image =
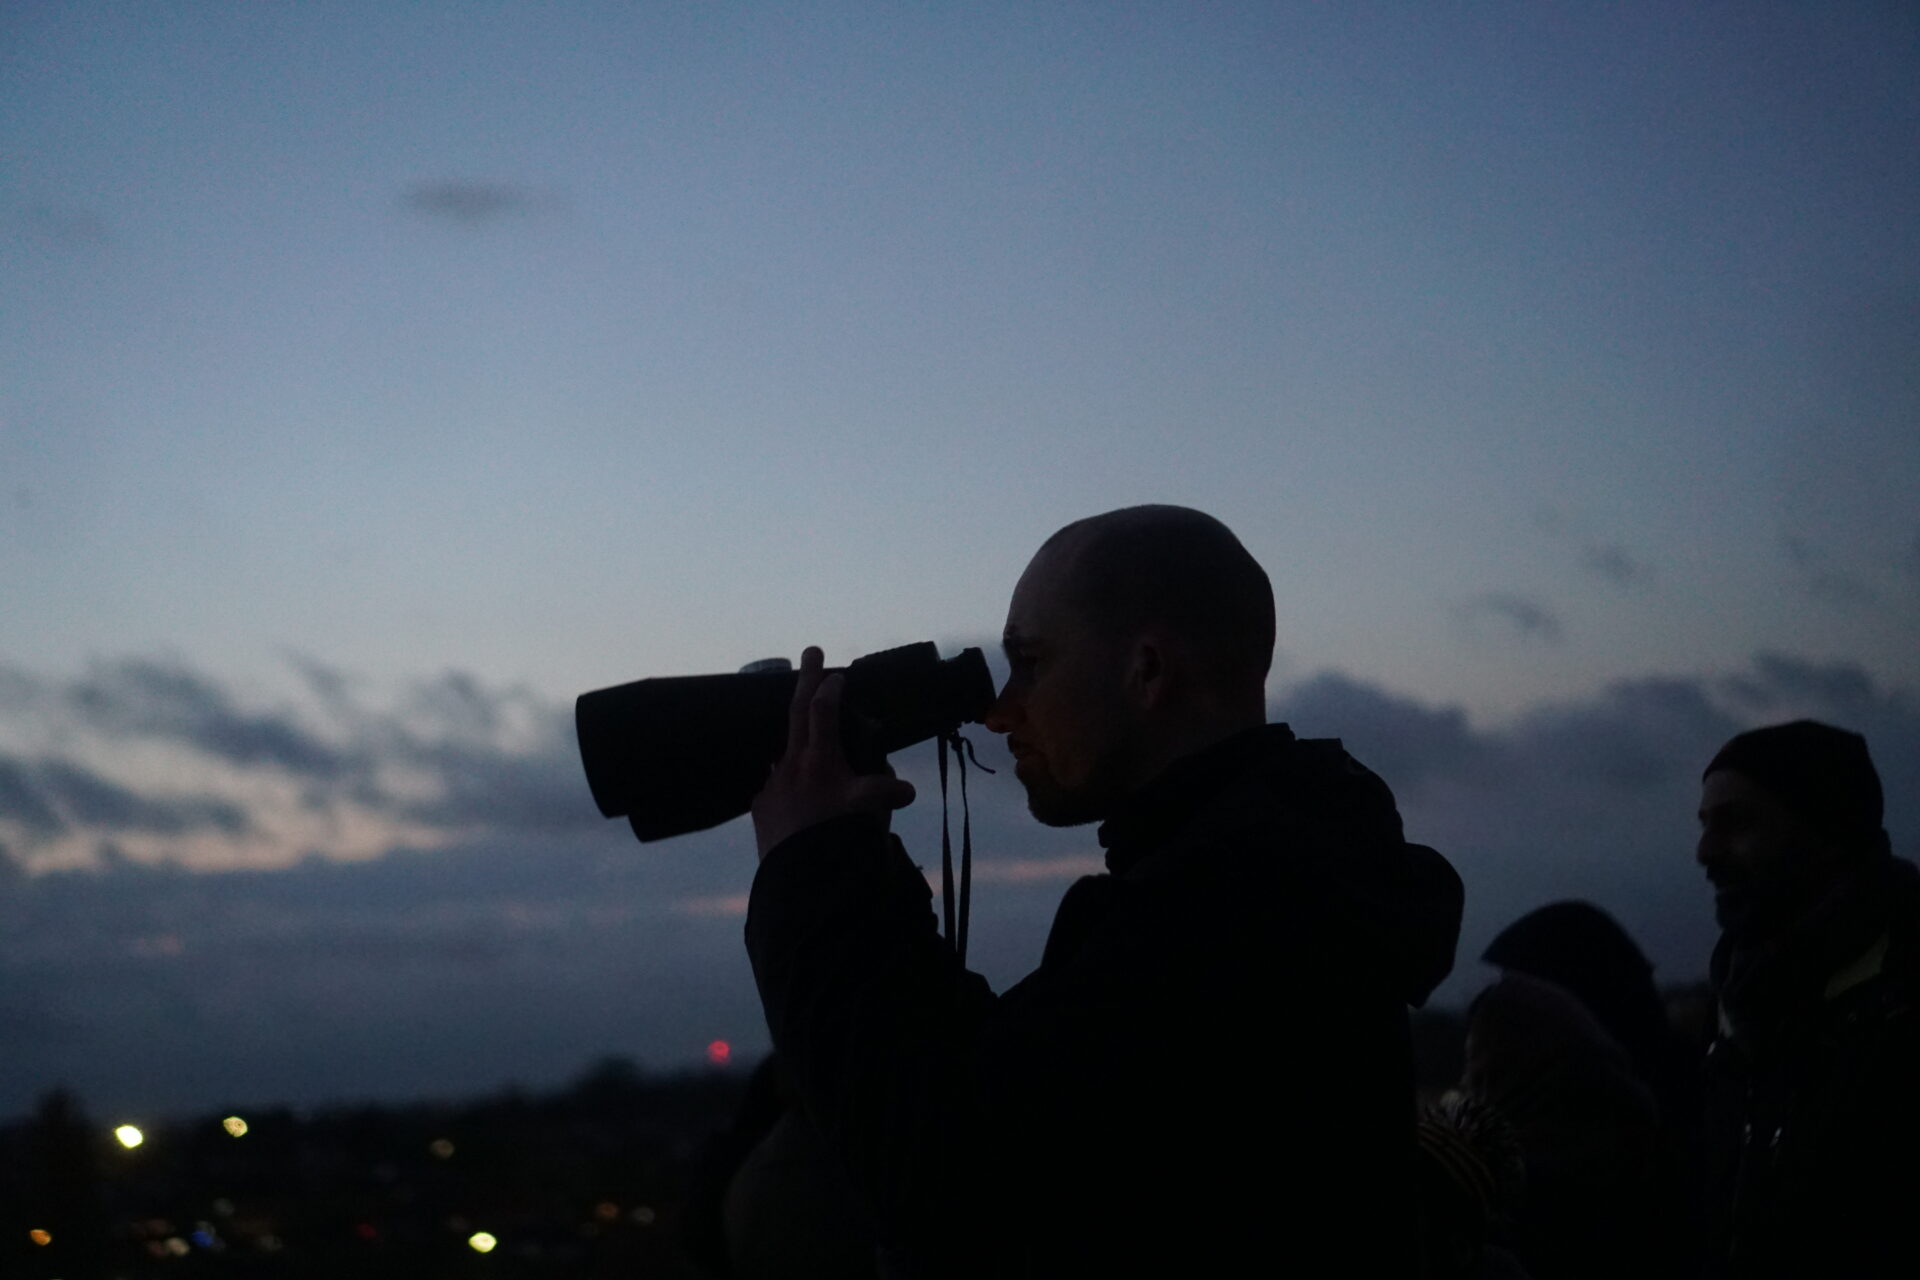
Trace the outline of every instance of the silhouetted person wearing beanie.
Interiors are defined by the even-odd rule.
[[[1920,1274],[1920,1009],[1920,872],[1890,855],[1879,779],[1860,735],[1806,720],[1745,732],[1728,742],[1703,773],[1698,859],[1714,888],[1721,935],[1710,969],[1719,1005],[1719,1035],[1708,1057],[1703,1135],[1711,1274],[1734,1277],[1910,1277]]]

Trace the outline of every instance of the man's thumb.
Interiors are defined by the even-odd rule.
[[[867,775],[857,779],[850,791],[850,799],[859,809],[876,811],[901,809],[912,803],[917,794],[911,783],[894,777],[879,775]]]

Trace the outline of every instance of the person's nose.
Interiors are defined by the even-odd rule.
[[[1009,680],[1002,688],[991,705],[983,722],[990,731],[1003,735],[1008,734],[1020,719],[1020,707],[1014,692],[1013,682]]]

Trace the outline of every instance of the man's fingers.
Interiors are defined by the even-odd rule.
[[[810,709],[823,678],[823,652],[818,646],[807,646],[802,652],[800,669],[790,707],[786,760],[795,761],[807,745],[810,723]]]
[[[817,687],[809,708],[809,746],[815,750],[830,753],[835,756],[844,753],[840,739],[841,697],[844,687],[844,678],[838,673],[821,681],[816,681]]]

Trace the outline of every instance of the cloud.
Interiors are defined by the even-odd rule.
[[[1505,765],[1510,769],[1525,768],[1533,777],[1557,776],[1570,787],[1596,787],[1631,796],[1667,785],[1676,779],[1691,781],[1712,750],[1738,729],[1737,721],[1715,705],[1706,683],[1697,679],[1652,677],[1613,682],[1592,700],[1537,709],[1523,718],[1508,734]]]
[[[1647,678],[1615,682],[1588,699],[1539,706],[1498,730],[1473,728],[1460,708],[1436,708],[1343,675],[1331,673],[1314,677],[1271,701],[1270,716],[1289,723],[1304,736],[1334,736],[1406,798],[1440,794],[1473,797],[1493,811],[1508,797],[1550,786],[1565,798],[1577,791],[1598,792],[1618,801],[1689,775],[1740,725],[1738,719],[1715,704],[1712,681],[1681,678]]]
[[[1843,662],[1819,663],[1771,652],[1763,652],[1754,659],[1760,687],[1784,699],[1807,700],[1819,706],[1844,713],[1870,710],[1882,697],[1871,675],[1855,664]],[[1894,695],[1895,704],[1899,704],[1899,695]]]
[[[415,184],[401,197],[404,207],[424,217],[469,226],[476,226],[530,213],[538,207],[538,201],[529,189],[514,184],[451,180]]]
[[[1650,584],[1653,578],[1652,566],[1634,556],[1618,543],[1588,543],[1581,548],[1580,558],[1582,566],[1596,576],[1618,587],[1634,587]]]
[[[136,861],[170,857],[199,866],[284,864],[310,848],[343,857],[368,857],[401,845],[439,846],[494,832],[548,833],[591,829],[599,821],[580,773],[568,708],[550,705],[521,687],[493,687],[459,670],[407,683],[383,700],[323,663],[294,661],[308,700],[270,708],[247,705],[226,684],[177,660],[128,658],[94,663],[74,681],[48,682],[18,671],[0,671],[0,738],[11,752],[0,759],[0,839],[10,839],[31,866],[72,865],[92,860],[99,836],[114,835]]]
[[[0,821],[8,821],[23,827],[29,838],[54,835],[66,830],[66,824],[44,794],[34,777],[30,766],[16,759],[0,756]]]
[[[500,830],[562,831],[600,823],[580,770],[570,708],[546,706],[524,689],[489,690],[470,674],[452,671],[438,678],[417,683],[409,693],[407,709],[383,723],[380,737],[393,758],[438,780],[429,797],[388,801],[389,810],[401,816],[435,825]],[[509,737],[518,740],[512,749],[504,744]]]
[[[0,665],[0,715],[13,715],[33,710],[42,699],[43,691],[41,682],[30,674],[8,666]]]
[[[1476,597],[1464,606],[1464,614],[1469,620],[1483,616],[1491,617],[1509,626],[1523,638],[1557,644],[1563,637],[1564,629],[1558,616],[1546,606],[1529,597],[1515,593],[1493,592]]]
[[[116,662],[93,664],[87,676],[68,687],[64,696],[85,724],[111,735],[134,735],[173,740],[238,766],[272,765],[306,777],[337,778],[348,766],[344,756],[283,713],[246,713],[235,708],[231,695],[206,677],[179,664],[145,659],[127,659]]]
[[[0,821],[14,825],[30,843],[78,829],[98,835],[135,832],[174,837],[197,831],[213,831],[232,836],[248,831],[248,817],[239,805],[211,796],[154,797],[141,794],[76,763],[55,757],[30,762],[0,755]]]
[[[1574,519],[1560,511],[1549,508],[1536,512],[1534,525],[1549,538],[1576,551],[1578,564],[1585,572],[1613,586],[1621,588],[1643,587],[1653,582],[1654,570],[1650,563],[1634,554],[1623,544],[1615,540],[1592,536],[1578,528]]]
[[[1428,708],[1418,702],[1336,672],[1328,672],[1295,685],[1270,706],[1270,718],[1290,723],[1301,736],[1339,737],[1375,771],[1403,786],[1417,786],[1434,777],[1457,777],[1488,762],[1488,744],[1473,733],[1461,708]]]
[[[681,914],[698,917],[734,918],[743,919],[747,913],[750,895],[743,892],[725,894],[692,896],[676,903],[674,909]]]
[[[397,816],[438,826],[495,830],[567,831],[597,826],[602,820],[592,804],[570,736],[558,734],[541,750],[507,754],[491,747],[454,742],[416,746],[411,756],[438,780],[437,793],[427,799],[389,801],[385,807]]]
[[[1034,884],[1057,883],[1105,872],[1105,857],[1092,854],[1070,854],[1052,857],[977,860],[972,867],[973,883]]]
[[[1869,582],[1834,565],[1829,557],[1811,544],[1797,537],[1788,536],[1783,539],[1783,551],[1788,562],[1797,573],[1802,590],[1810,598],[1845,611],[1878,606],[1883,602],[1880,591]]]
[[[70,761],[54,759],[41,762],[35,772],[53,806],[64,813],[71,825],[113,833],[142,832],[163,835],[179,835],[198,830],[215,830],[231,836],[247,832],[249,819],[239,805],[211,797],[153,798],[139,794]]]
[[[310,702],[262,712],[207,675],[176,665],[159,705],[217,706],[238,721],[274,720],[326,745],[341,766],[298,776],[264,752],[210,753],[191,716],[94,719],[68,685],[37,680],[14,712],[72,717],[76,750],[103,725],[231,775],[217,795],[169,792],[138,770],[110,774],[60,751],[0,755],[0,838],[20,853],[57,838],[99,848],[90,868],[22,875],[9,859],[0,869],[0,1024],[27,1028],[0,1067],[0,1115],[23,1107],[52,1080],[67,1079],[99,1105],[211,1105],[214,1097],[301,1100],[482,1091],[509,1079],[557,1081],[599,1053],[691,1062],[715,1035],[756,1053],[765,1037],[738,931],[755,864],[743,822],[645,847],[592,811],[559,705],[458,672],[402,684],[382,698],[371,683],[313,663],[302,668]],[[1754,724],[1811,715],[1864,732],[1886,783],[1889,825],[1901,853],[1920,853],[1920,698],[1849,663],[1763,652],[1737,671],[1643,675],[1494,724],[1343,672],[1323,672],[1276,692],[1269,710],[1305,736],[1335,736],[1394,788],[1410,837],[1443,850],[1466,879],[1469,909],[1455,976],[1439,998],[1458,1005],[1485,980],[1474,958],[1498,929],[1544,901],[1583,896],[1614,912],[1646,947],[1664,981],[1698,977],[1713,939],[1710,902],[1692,857],[1699,770],[1729,735]],[[1002,988],[1036,964],[1063,882],[1101,868],[1093,828],[1049,829],[1031,822],[1018,784],[1006,772],[969,778],[975,860],[971,954]],[[173,839],[134,829],[220,818],[207,799],[238,805],[248,827],[234,842],[259,840],[305,787],[351,832],[347,818],[380,823],[356,862],[316,855],[279,865],[196,871],[151,856]],[[921,797],[894,826],[937,888],[941,817],[932,749],[921,746],[896,760]],[[982,763],[1007,764],[999,738],[978,733]]]

